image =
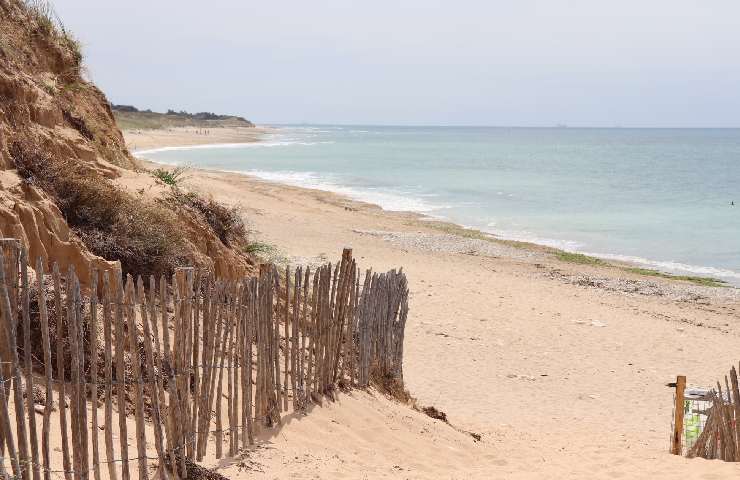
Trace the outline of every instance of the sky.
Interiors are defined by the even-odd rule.
[[[260,124],[291,123],[418,125],[445,125],[641,127],[740,127],[740,3],[735,0],[487,0],[367,0],[361,1],[129,0],[122,2],[82,0],[58,0],[53,4],[65,25],[81,40],[90,78],[115,102],[164,112],[168,108],[242,115]]]

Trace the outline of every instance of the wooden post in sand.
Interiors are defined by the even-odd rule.
[[[36,422],[34,404],[34,381],[32,367],[30,320],[30,299],[28,269],[28,253],[25,247],[21,249],[21,275],[22,297],[23,336],[24,340],[24,365],[26,381],[25,387],[26,393],[26,406],[29,423],[29,440],[31,449],[33,480],[40,480],[41,476],[40,469],[38,445]]]
[[[671,445],[671,453],[675,455],[682,455],[682,437],[684,418],[684,394],[686,383],[686,377],[681,375],[677,377],[675,388],[675,399],[674,422],[674,427]]]
[[[112,293],[108,272],[104,272],[103,277],[103,296],[101,297],[103,304],[103,320],[105,357],[104,361],[105,385],[105,436],[106,456],[108,467],[108,472],[110,480],[117,480],[118,476],[114,461],[113,438],[112,434],[113,422],[112,395],[112,384],[113,380],[112,373],[113,366],[112,347],[112,322],[110,309]]]
[[[115,277],[116,282],[114,288],[115,300],[113,304],[115,309],[115,349],[116,383],[116,397],[118,410],[119,430],[119,438],[121,461],[121,476],[122,480],[129,480],[130,476],[128,454],[128,450],[126,404],[126,378],[124,357],[125,343],[125,339],[123,313],[123,282],[120,270]]]
[[[2,347],[9,353],[11,365],[10,376],[7,378],[12,378],[17,432],[17,445],[22,476],[24,480],[30,479],[30,461],[26,431],[25,412],[21,382],[22,376],[17,349],[17,313],[18,309],[17,300],[18,265],[20,246],[17,240],[11,239],[2,239],[3,253],[0,257],[0,309],[7,324],[4,326],[8,343]]]
[[[46,396],[42,428],[42,456],[44,468],[44,480],[50,480],[51,476],[50,452],[49,440],[50,432],[50,418],[53,402],[53,380],[52,365],[50,345],[50,337],[46,299],[46,290],[44,286],[43,258],[39,257],[37,261],[36,268],[38,291],[38,304],[41,323],[46,385]]]
[[[283,393],[282,398],[284,411],[288,411],[288,391],[289,369],[289,336],[290,290],[290,267],[286,265],[285,276],[285,292],[284,315],[284,336],[285,340],[284,357],[284,368]],[[277,341],[279,350],[279,328],[277,329],[278,337]],[[275,321],[279,323],[279,319]]]

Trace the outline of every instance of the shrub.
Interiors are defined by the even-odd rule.
[[[185,192],[174,186],[167,196],[167,200],[176,205],[190,210],[205,220],[226,247],[247,245],[247,230],[241,215],[240,207],[228,207],[217,202],[211,197],[206,198],[194,192]]]
[[[173,213],[152,202],[128,194],[94,171],[85,168],[75,161],[55,159],[31,143],[15,141],[11,146],[10,153],[20,176],[29,184],[39,187],[51,196],[73,230],[91,252],[109,260],[120,260],[124,274],[143,275],[169,273],[177,266],[185,263],[182,253],[184,244],[183,234]]]
[[[151,172],[152,176],[161,182],[165,184],[173,187],[177,187],[180,181],[184,179],[183,176],[187,169],[186,167],[175,167],[174,169],[170,170],[159,168],[156,169]]]
[[[257,241],[249,242],[243,247],[243,251],[248,254],[257,256],[264,255],[268,255],[274,252],[275,250],[274,246],[270,244],[263,242]]]

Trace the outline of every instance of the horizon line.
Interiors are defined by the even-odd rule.
[[[258,122],[250,119],[257,126],[331,126],[354,127],[393,127],[416,128],[499,128],[522,129],[560,129],[564,130],[571,129],[623,129],[627,130],[631,129],[650,130],[739,130],[740,126],[626,126],[622,125],[606,126],[572,125],[565,124],[561,125],[496,125],[474,124],[404,124],[382,123],[341,123],[313,122]]]

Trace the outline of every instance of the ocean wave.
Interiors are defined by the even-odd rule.
[[[575,241],[543,237],[527,231],[511,230],[504,230],[492,228],[497,222],[492,221],[487,224],[486,228],[482,228],[481,231],[491,234],[502,239],[536,244],[567,251],[576,251],[585,245]]]
[[[332,141],[321,141],[315,142],[291,140],[285,140],[281,141],[267,141],[244,143],[223,143],[183,146],[161,147],[156,148],[139,150],[132,152],[134,156],[138,156],[158,153],[162,152],[196,150],[223,149],[258,148],[266,148],[286,146],[310,146],[336,143]]]
[[[602,253],[578,252],[587,255],[605,259],[645,266],[669,273],[689,274],[694,275],[716,277],[724,279],[732,279],[736,281],[740,281],[740,272],[736,272],[731,270],[705,266],[692,265],[673,261],[663,261],[647,259],[642,257],[625,255]]]
[[[247,170],[235,172],[251,175],[264,180],[301,187],[333,192],[356,200],[374,204],[388,211],[408,211],[427,214],[450,207],[447,205],[439,205],[429,202],[422,198],[407,193],[380,189],[370,187],[364,188],[351,187],[340,183],[339,180],[312,172],[280,171]]]
[[[506,240],[521,241],[554,248],[572,253],[577,253],[598,258],[631,264],[661,271],[666,273],[714,277],[727,280],[733,283],[740,283],[740,272],[714,267],[695,265],[672,261],[665,261],[649,259],[637,256],[607,253],[588,252],[584,250],[585,245],[576,241],[543,237],[524,231],[514,231],[498,230],[494,228],[496,222],[490,222],[484,232],[489,233]]]

